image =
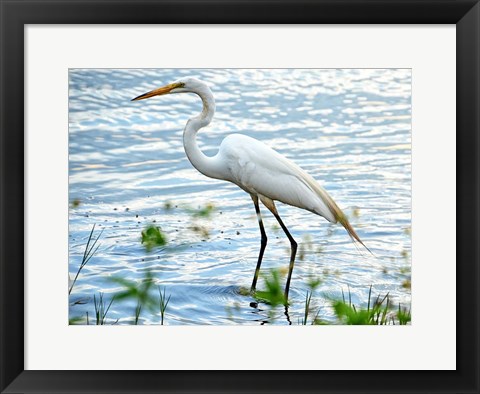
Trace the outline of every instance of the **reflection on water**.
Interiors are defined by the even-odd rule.
[[[395,304],[409,305],[411,203],[411,72],[403,69],[252,70],[74,69],[69,74],[69,138],[70,200],[78,199],[80,204],[70,208],[69,273],[73,278],[80,264],[92,225],[104,230],[99,242],[101,246],[80,275],[70,298],[70,317],[94,315],[93,295],[101,291],[107,298],[123,289],[112,277],[140,281],[149,271],[170,296],[164,324],[260,324],[264,323],[295,324],[302,318],[308,280],[312,275],[324,280],[314,298],[323,320],[333,320],[333,314],[328,297],[338,297],[349,288],[354,303],[366,302],[370,284],[374,294],[389,294]],[[279,214],[300,245],[290,291],[290,306],[287,316],[282,308],[272,310],[240,290],[251,285],[260,244],[260,235],[251,198],[233,184],[204,177],[191,166],[183,151],[182,134],[186,120],[200,111],[202,102],[194,95],[172,95],[131,103],[133,97],[187,75],[195,76],[210,84],[218,107],[213,122],[199,133],[199,145],[207,155],[214,155],[227,133],[242,133],[263,141],[304,168],[324,186],[349,217],[359,235],[375,256],[359,253],[340,225],[332,225],[319,216],[278,203]],[[269,240],[261,270],[289,267],[289,243],[273,217],[264,209],[264,220]],[[168,240],[167,245],[148,253],[141,243],[141,231],[152,222],[161,227]],[[119,324],[133,322],[135,305],[127,299],[112,303],[108,316]],[[160,317],[145,310],[139,316],[139,324],[159,324]],[[207,216],[191,214],[208,204],[216,208]],[[264,285],[260,278],[258,288]]]

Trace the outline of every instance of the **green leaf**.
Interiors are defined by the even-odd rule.
[[[271,270],[269,276],[264,276],[264,279],[266,287],[266,291],[257,291],[255,294],[256,297],[264,301],[273,306],[281,305],[285,305],[287,302],[281,284],[281,276],[279,270]]]
[[[145,247],[149,253],[153,248],[166,245],[167,242],[165,234],[163,234],[159,227],[153,225],[149,225],[147,228],[142,231],[141,236],[141,242]]]

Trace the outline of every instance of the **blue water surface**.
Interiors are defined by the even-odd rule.
[[[94,295],[97,302],[101,291],[106,303],[125,290],[125,281],[141,289],[144,279],[152,276],[151,298],[158,300],[158,286],[171,297],[166,311],[164,325],[299,324],[304,316],[304,301],[312,277],[322,281],[312,297],[311,313],[326,321],[336,322],[331,300],[350,294],[353,304],[366,307],[370,285],[374,296],[388,294],[394,305],[410,306],[411,208],[411,71],[407,69],[187,69],[72,69],[69,73],[69,192],[71,204],[69,219],[69,281],[74,278],[82,259],[92,226],[100,237],[97,251],[81,272],[69,297],[70,320],[82,324],[95,323]],[[235,185],[203,176],[191,166],[183,151],[182,134],[187,120],[201,111],[201,101],[193,94],[172,95],[131,103],[133,97],[183,77],[196,76],[209,84],[216,99],[217,109],[213,122],[198,134],[199,145],[207,155],[214,155],[223,138],[230,133],[242,133],[262,141],[294,161],[316,178],[348,216],[359,235],[374,255],[356,248],[343,228],[309,212],[277,203],[279,213],[300,245],[291,285],[288,314],[283,307],[273,308],[246,293],[252,281],[260,245],[260,235],[253,205],[249,196]],[[291,246],[273,216],[263,208],[264,222],[269,239],[261,272],[267,276],[270,269],[287,269]],[[134,324],[138,298],[114,299],[106,317],[106,324]],[[160,227],[169,242],[149,252],[141,242],[141,232],[150,224]],[[159,309],[154,305],[142,305],[137,324],[160,324]],[[215,208],[206,217],[200,214],[207,206]],[[266,285],[261,277],[258,287],[261,291]]]

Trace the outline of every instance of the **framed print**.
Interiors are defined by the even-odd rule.
[[[92,2],[2,1],[2,118],[1,392],[290,392],[478,392],[478,190],[479,2],[270,2]]]

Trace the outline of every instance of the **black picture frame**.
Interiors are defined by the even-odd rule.
[[[329,1],[317,0],[231,1],[198,0],[183,1],[127,0],[123,1],[55,0],[0,0],[1,24],[1,99],[0,112],[1,132],[0,269],[1,289],[0,308],[1,348],[0,387],[1,393],[89,393],[214,392],[239,393],[255,392],[380,393],[479,393],[479,236],[479,181],[480,11],[478,0],[356,0]],[[456,24],[457,148],[457,292],[456,296],[457,330],[457,369],[453,371],[40,371],[24,370],[24,105],[24,25],[29,24],[139,24],[204,23],[241,24],[350,24]]]

